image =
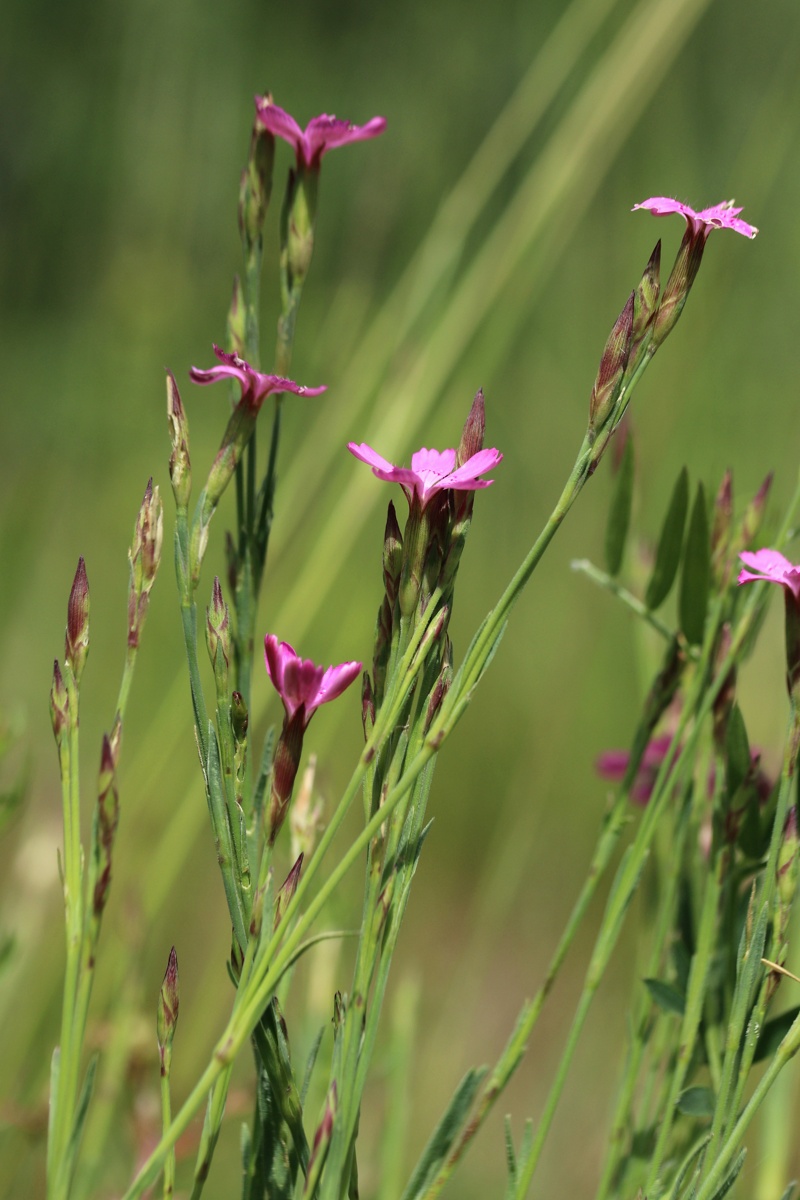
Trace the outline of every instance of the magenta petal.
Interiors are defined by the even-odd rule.
[[[258,116],[263,126],[275,136],[281,137],[296,148],[304,142],[304,134],[300,127],[291,115],[277,105],[264,103],[258,95],[255,99]]]
[[[361,671],[362,665],[360,661],[351,661],[335,666],[331,666],[325,671],[317,691],[316,706],[334,699],[344,692],[359,675]]]
[[[456,452],[452,449],[447,449],[441,452],[437,450],[423,447],[412,455],[411,464],[411,469],[419,475],[428,474],[440,478],[450,474],[455,466]]]
[[[757,228],[738,218],[738,214],[742,211],[742,207],[734,207],[733,202],[724,202],[700,211],[696,211],[688,205],[667,197],[653,197],[633,206],[632,211],[643,209],[659,216],[675,213],[682,215],[696,234],[702,231],[706,237],[712,228],[728,228],[749,238],[754,238],[758,232]]]
[[[307,726],[317,707],[337,697],[349,686],[361,671],[361,662],[349,662],[324,669],[311,661],[300,658],[289,643],[279,642],[275,635],[265,635],[265,662],[268,675],[283,703],[287,719],[291,719],[300,706],[304,707],[303,724]]]
[[[396,469],[394,466],[365,443],[359,444],[350,441],[347,448],[353,455],[361,461],[374,468],[387,472],[391,472]]]
[[[630,760],[630,755],[628,751],[620,750],[609,750],[601,753],[595,760],[595,769],[601,777],[615,782],[623,779]]]
[[[479,476],[492,469],[502,461],[503,455],[497,450],[493,448],[487,448],[474,455],[464,464],[450,475],[447,486],[460,490],[490,486],[488,485],[494,481],[488,480],[478,480]]]

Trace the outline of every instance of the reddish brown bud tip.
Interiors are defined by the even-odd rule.
[[[456,454],[455,468],[462,466],[483,448],[485,433],[485,406],[483,390],[479,389],[474,398],[471,408],[464,426],[460,442]]]
[[[168,1068],[172,1042],[179,1013],[179,989],[178,962],[174,945],[170,952],[167,967],[160,990],[157,1014],[157,1036],[163,1071]]]
[[[90,607],[89,588],[84,559],[81,555],[77,568],[69,597],[65,646],[65,659],[70,668],[77,683],[83,670],[89,647],[89,611]]]
[[[52,725],[55,738],[58,743],[69,725],[69,700],[67,691],[58,661],[54,659],[53,680],[50,693],[50,708]]]
[[[275,903],[274,930],[277,928],[290,902],[296,891],[300,878],[304,856],[301,852],[289,872],[277,895]]]
[[[610,415],[621,390],[630,352],[632,339],[635,293],[632,291],[610,334],[603,352],[597,376],[593,386],[590,401],[590,430],[596,432],[603,426]]]
[[[180,510],[187,507],[191,491],[191,467],[189,453],[189,439],[188,422],[174,375],[168,369],[167,374],[167,407],[168,423],[172,448],[169,464],[170,477],[176,504]]]

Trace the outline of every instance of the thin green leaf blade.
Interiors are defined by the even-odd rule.
[[[634,466],[633,441],[629,435],[625,445],[616,479],[608,516],[605,537],[605,555],[607,571],[613,577],[619,573],[622,563],[630,522],[633,492]]]
[[[654,610],[665,600],[674,582],[680,562],[689,495],[688,472],[684,466],[676,482],[662,528],[657,549],[655,565],[646,591],[645,602],[649,609]]]
[[[414,1200],[423,1195],[428,1185],[450,1151],[460,1130],[470,1111],[486,1069],[481,1068],[468,1071],[462,1079],[445,1112],[433,1132],[402,1195],[401,1200]]]
[[[754,1063],[771,1057],[775,1052],[797,1017],[800,1016],[800,1004],[765,1022],[757,1043],[753,1059]]]
[[[710,538],[707,512],[703,484],[699,483],[690,519],[684,554],[679,593],[679,620],[682,631],[690,644],[700,644],[703,640],[710,585]]]

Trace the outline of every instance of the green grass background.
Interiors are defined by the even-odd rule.
[[[0,158],[3,379],[0,553],[0,706],[23,726],[31,792],[2,849],[3,927],[17,942],[0,987],[0,1196],[40,1195],[48,1061],[57,1036],[62,943],[56,861],[61,805],[46,702],[53,657],[62,653],[66,601],[78,554],[86,556],[92,596],[92,649],[84,684],[83,751],[88,810],[102,730],[111,722],[123,652],[127,544],[148,475],[166,491],[167,537],[127,723],[120,776],[122,816],[90,1034],[122,1088],[110,1117],[112,1149],[101,1152],[102,1116],[87,1134],[88,1194],[113,1195],[157,1120],[154,1004],[171,943],[179,948],[182,1006],[174,1059],[176,1097],[189,1090],[231,1003],[224,964],[229,938],[195,759],[173,581],[163,366],[175,371],[189,414],[197,476],[215,451],[227,407],[227,389],[193,389],[187,367],[210,365],[212,340],[222,341],[231,277],[240,264],[235,206],[256,91],[267,90],[302,123],[323,110],[360,122],[380,112],[389,124],[380,140],[333,153],[323,164],[316,252],[298,323],[293,373],[302,383],[330,385],[325,398],[287,403],[276,526],[260,623],[321,663],[370,656],[387,488],[345,454],[346,440],[365,440],[400,462],[420,445],[454,445],[476,387],[487,393],[487,439],[506,453],[494,487],[480,496],[460,579],[453,630],[457,655],[521,558],[557,496],[585,429],[589,392],[606,335],[659,235],[670,265],[682,223],[629,210],[648,195],[672,194],[701,208],[734,195],[761,232],[756,242],[716,233],[681,322],[634,398],[638,525],[653,537],[679,466],[713,487],[731,465],[740,507],[774,467],[776,507],[790,496],[798,465],[797,346],[800,180],[800,24],[794,0],[756,7],[741,0],[618,0],[370,5],[351,0],[293,5],[134,0],[124,5],[10,0],[4,24]],[[393,1197],[463,1070],[498,1055],[524,998],[535,990],[582,877],[606,798],[591,765],[600,748],[625,744],[634,726],[651,652],[626,614],[568,569],[573,556],[600,557],[610,474],[604,464],[537,572],[474,704],[441,757],[431,803],[434,816],[400,946],[374,1090],[363,1119],[362,1194]],[[540,1174],[541,1195],[592,1195],[620,1053],[636,938],[630,934],[597,1001]],[[574,951],[505,1101],[516,1131],[540,1109],[591,942],[591,921]],[[778,763],[784,716],[779,622],[741,683],[751,737]],[[319,787],[332,805],[359,750],[358,702],[353,696],[317,716],[306,744],[320,754]],[[297,1054],[349,979],[348,951],[304,965],[295,978]],[[503,1176],[501,1128],[490,1122],[452,1195],[498,1195]],[[279,145],[265,275],[264,368],[274,330],[276,208],[291,153]],[[379,1146],[390,1087],[407,1096],[405,1149],[381,1165]],[[231,1118],[206,1195],[229,1196],[239,1130]],[[278,705],[259,669],[254,687],[256,730],[278,718]],[[344,927],[357,921],[357,878],[330,917]],[[742,1192],[758,1199],[759,1154],[748,1160]],[[249,1109],[245,1069],[231,1107]],[[223,565],[218,541],[202,588]]]

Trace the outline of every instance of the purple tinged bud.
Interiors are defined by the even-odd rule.
[[[383,551],[383,575],[386,594],[392,606],[395,600],[402,567],[403,549],[403,539],[393,502],[389,502],[385,529]]]
[[[191,466],[189,452],[189,438],[188,421],[174,376],[171,372],[167,370],[167,414],[172,450],[169,463],[169,472],[176,505],[180,511],[187,508],[191,492]]]
[[[603,427],[611,414],[621,391],[631,349],[635,293],[632,292],[627,301],[610,334],[602,355],[598,373],[591,392],[589,427],[590,433],[595,434]]]
[[[239,201],[239,230],[247,250],[252,249],[260,240],[271,194],[275,148],[274,136],[256,115],[252,131],[247,165],[242,172]],[[267,96],[260,101],[265,106],[271,104],[271,97]]]
[[[660,238],[649,259],[642,277],[634,293],[634,311],[632,333],[633,344],[638,346],[651,324],[655,313],[660,289],[660,277],[661,243]]]
[[[343,1025],[346,1014],[346,1004],[343,996],[341,992],[337,990],[334,996],[334,1008],[332,1021],[334,1030],[334,1039],[338,1035]]]
[[[215,576],[212,592],[211,606],[207,609],[206,634],[206,643],[210,659],[216,675],[218,667],[225,673],[230,663],[231,647],[230,614],[223,597],[219,577]],[[220,653],[222,662],[218,661]]]
[[[277,930],[285,912],[296,891],[300,878],[304,855],[301,852],[288,874],[276,897],[273,930]]]
[[[129,552],[130,574],[128,601],[128,647],[138,647],[149,603],[149,595],[156,577],[161,558],[163,542],[163,510],[158,487],[153,488],[152,477],[148,483],[135,525],[133,540]]]
[[[227,330],[228,348],[230,352],[238,357],[244,357],[245,341],[245,309],[243,289],[240,278],[237,274],[234,278],[232,296],[227,321]]]
[[[336,1080],[333,1080],[328,1091],[322,1118],[315,1132],[306,1174],[307,1186],[311,1185],[310,1195],[316,1190],[315,1184],[319,1179],[329,1148],[333,1131],[335,1117],[338,1105]]]
[[[451,664],[446,661],[443,666],[439,676],[431,692],[425,718],[423,734],[427,734],[452,683],[453,673]]]
[[[160,990],[157,1012],[157,1035],[162,1075],[167,1074],[169,1070],[173,1038],[179,1013],[179,989],[178,962],[174,945],[170,952],[167,967]]]
[[[69,727],[69,699],[68,694],[59,665],[58,660],[54,660],[53,679],[50,694],[50,708],[52,725],[55,738],[58,744]]]
[[[652,347],[654,351],[661,345],[677,323],[699,269],[705,246],[706,234],[696,232],[688,222],[674,265],[667,282],[653,322]]]
[[[83,556],[80,556],[69,597],[65,646],[65,660],[71,671],[77,685],[78,684],[85,664],[89,646],[89,620],[90,602],[88,580]]]
[[[98,783],[97,820],[95,830],[94,853],[96,857],[96,876],[92,900],[94,916],[99,919],[105,907],[111,882],[112,852],[119,816],[119,802],[116,781],[116,753],[114,745],[108,735],[104,735],[101,754],[101,760]]]
[[[455,469],[459,468],[466,464],[471,458],[483,449],[485,433],[485,406],[483,390],[479,389],[474,398],[471,408],[464,426],[459,444],[456,450]]]
[[[364,671],[362,678],[362,722],[364,733],[365,742],[367,741],[370,733],[374,725],[376,712],[375,700],[369,671]]]

